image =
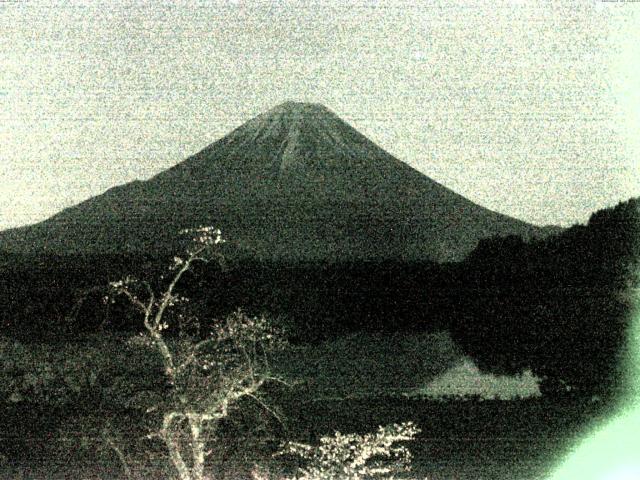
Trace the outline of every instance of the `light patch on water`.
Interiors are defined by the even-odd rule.
[[[453,397],[479,397],[483,399],[495,399],[508,400],[512,399],[537,397],[541,396],[540,389],[540,379],[527,370],[518,375],[511,376],[482,373],[470,358],[464,358],[462,362],[431,381],[425,388],[419,390],[418,395],[434,398]]]

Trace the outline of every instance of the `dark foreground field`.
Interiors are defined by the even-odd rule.
[[[436,480],[472,479],[503,480],[541,479],[566,454],[574,439],[605,411],[603,404],[577,395],[547,396],[516,400],[470,400],[444,401],[386,393],[399,386],[406,394],[444,372],[461,358],[447,336],[441,334],[410,337],[356,336],[311,348],[298,349],[274,362],[276,371],[293,384],[289,388],[275,383],[264,388],[264,402],[271,407],[272,414],[251,400],[243,403],[220,426],[208,467],[213,479],[249,478],[249,473],[256,463],[277,474],[294,466],[289,459],[272,456],[284,441],[315,443],[323,434],[373,432],[381,425],[412,421],[422,430],[409,446],[414,456],[412,478]],[[147,405],[156,405],[165,385],[156,354],[117,336],[100,335],[68,344],[22,344],[7,340],[0,342],[2,399],[0,403],[0,479],[126,479],[113,446],[117,446],[141,479],[174,478],[161,442],[144,437],[159,426],[158,412],[146,412]]]
[[[221,440],[225,447],[214,453],[214,478],[247,478],[248,472],[256,462],[276,470],[283,466],[270,455],[284,438],[312,442],[320,436],[338,430],[344,433],[373,431],[377,426],[402,421],[413,421],[423,430],[410,447],[414,456],[412,478],[435,480],[487,479],[508,480],[542,479],[568,450],[576,436],[585,430],[605,410],[598,403],[571,398],[562,400],[534,399],[514,401],[432,401],[397,398],[333,401],[301,401],[293,396],[282,397],[279,406],[282,422],[262,424],[254,436],[242,427],[243,418],[225,428],[228,440]],[[101,426],[107,421],[127,431],[120,440],[122,445],[134,445],[131,439],[143,436],[144,430],[134,417],[108,418],[105,413],[75,415],[71,410],[65,415],[52,416],[46,412],[24,411],[14,408],[3,419],[5,436],[2,443],[5,459],[1,475],[8,479],[126,479],[114,453],[99,442]],[[135,462],[145,458],[138,468],[145,478],[171,478],[171,471],[161,459],[162,450],[155,442],[148,442],[149,451],[158,455],[150,458],[141,452],[125,451]],[[17,425],[23,425],[23,433],[13,430]],[[242,445],[241,436],[252,437]],[[127,448],[140,448],[145,442]]]

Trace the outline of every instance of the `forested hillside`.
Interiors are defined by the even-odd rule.
[[[605,391],[619,383],[619,366],[629,324],[633,297],[633,288],[638,286],[638,267],[640,263],[640,201],[636,198],[593,214],[587,225],[576,225],[559,235],[546,240],[527,243],[515,237],[483,241],[465,261],[454,267],[460,280],[460,297],[453,309],[451,329],[455,340],[484,367],[494,371],[515,372],[528,368],[556,380],[556,388],[565,383],[577,389]]]

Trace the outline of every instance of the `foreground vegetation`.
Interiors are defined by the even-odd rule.
[[[395,443],[418,439],[413,447],[419,474],[433,478],[477,478],[478,469],[488,465],[490,478],[514,478],[524,458],[554,458],[586,421],[605,412],[595,393],[611,391],[618,378],[616,370],[631,302],[624,292],[638,281],[629,275],[638,258],[637,243],[606,228],[616,221],[634,233],[638,202],[631,201],[592,219],[588,227],[571,229],[557,239],[530,245],[511,239],[484,241],[465,263],[438,268],[451,292],[428,301],[430,308],[443,309],[475,284],[487,283],[472,296],[457,305],[425,332],[418,323],[409,329],[374,323],[354,334],[353,325],[321,342],[317,336],[304,343],[299,340],[312,325],[278,318],[279,327],[288,328],[293,345],[262,316],[236,310],[200,321],[210,302],[221,299],[209,291],[229,279],[215,277],[217,269],[199,269],[206,282],[195,281],[194,266],[217,258],[215,248],[222,240],[219,232],[208,228],[189,231],[194,240],[185,257],[174,257],[169,272],[162,277],[138,280],[130,276],[110,284],[109,295],[94,285],[79,291],[65,320],[72,335],[0,340],[0,402],[4,409],[0,455],[10,478],[20,478],[26,465],[35,464],[34,451],[43,452],[43,462],[69,461],[61,476],[78,467],[88,472],[104,467],[110,472],[95,478],[172,477],[184,480],[215,478],[334,478],[340,470],[349,478],[403,474],[411,462],[408,447]],[[520,373],[529,368],[544,375],[545,396],[525,400],[488,402],[479,397],[463,402],[431,401],[428,396],[407,398],[401,395],[419,392],[460,361],[467,351],[494,373]],[[112,307],[97,329],[79,335],[75,328],[89,312],[82,306],[96,296]],[[568,301],[566,286],[570,283],[585,295]],[[424,272],[419,269],[402,278],[414,286]],[[193,306],[186,296],[201,289],[201,297]],[[559,273],[551,264],[564,261],[565,271]],[[409,290],[401,300],[402,309],[414,291]],[[374,463],[384,457],[392,460],[384,466]],[[552,331],[551,342],[537,341]],[[497,255],[512,260],[496,264]],[[541,462],[530,472],[544,470]],[[297,454],[302,462],[282,453]],[[362,299],[349,307],[357,309]]]
[[[273,356],[271,363],[274,372],[292,386],[272,382],[263,390],[261,400],[271,411],[248,397],[220,423],[205,469],[214,478],[251,478],[252,473],[288,476],[307,463],[290,456],[273,456],[288,441],[318,446],[322,437],[332,438],[336,431],[363,435],[376,431],[379,425],[394,425],[410,420],[422,430],[408,446],[412,453],[413,477],[445,480],[486,478],[511,479],[541,478],[541,473],[588,423],[607,412],[602,404],[567,391],[563,397],[543,397],[506,401],[482,401],[479,397],[462,400],[391,395],[396,362],[409,364],[420,347],[426,364],[431,356],[444,370],[450,350],[430,337],[412,348],[398,339],[387,344],[387,348],[404,349],[406,357],[394,358],[376,372],[378,387],[347,396],[348,369],[335,375],[337,395],[327,395],[335,364],[356,365],[362,356],[353,349],[382,342],[379,337],[326,344],[317,348],[291,349]],[[163,419],[158,410],[147,412],[149,405],[162,405],[170,389],[164,380],[162,358],[140,340],[140,335],[105,333],[80,336],[71,344],[21,343],[6,339],[0,341],[0,381],[2,409],[0,450],[5,458],[0,478],[72,478],[74,470],[82,472],[81,478],[127,479],[118,451],[124,456],[131,470],[146,478],[170,477],[175,472],[161,442],[148,438]],[[325,360],[338,356],[333,363],[324,364]],[[48,465],[38,475],[38,465]],[[178,346],[168,339],[170,348]]]
[[[253,407],[279,420],[278,414],[263,399],[263,389],[273,382],[287,385],[283,379],[272,374],[270,359],[273,353],[285,346],[282,336],[273,330],[265,319],[248,316],[239,310],[222,321],[215,321],[204,333],[200,320],[181,311],[174,315],[169,315],[176,305],[189,302],[187,298],[177,293],[181,281],[196,263],[207,263],[214,259],[222,261],[214,247],[224,242],[219,231],[207,226],[182,232],[193,236],[185,258],[174,257],[166,285],[159,291],[148,281],[130,277],[109,283],[110,294],[104,297],[105,303],[115,303],[115,297],[122,296],[141,314],[143,331],[127,341],[128,345],[143,350],[148,358],[155,358],[156,364],[144,365],[152,383],[138,391],[132,378],[124,385],[115,382],[117,394],[132,387],[137,391],[125,396],[125,408],[142,409],[153,426],[143,438],[147,440],[159,439],[179,480],[207,480],[212,478],[206,468],[207,460],[223,442],[224,423],[237,411],[245,413]],[[396,446],[396,442],[412,440],[418,430],[410,422],[379,428],[377,434],[322,437],[318,446],[288,441],[277,454],[298,455],[310,464],[299,467],[290,475],[280,473],[278,477],[294,480],[317,480],[334,478],[338,471],[342,477],[357,480],[365,477],[390,478],[410,468],[410,452],[403,446]],[[44,407],[48,416],[54,408],[74,408],[77,420],[79,405],[109,413],[120,422],[124,418],[105,402],[85,401],[96,394],[99,369],[91,368],[82,379],[67,365],[55,361],[52,365],[39,363],[26,371],[7,362],[5,372],[8,388],[6,398],[9,403],[24,403],[25,399]],[[84,444],[97,438],[100,448],[108,447],[115,455],[127,479],[140,478],[139,460],[133,465],[120,439],[132,436],[132,429],[101,419],[101,436],[86,428],[78,428],[75,432]],[[9,343],[6,347],[5,358],[23,359],[18,345]],[[254,463],[253,478],[265,478]],[[247,432],[254,432],[255,424],[251,421]],[[388,465],[380,459],[385,457],[392,461]],[[153,450],[148,447],[141,450],[146,454]],[[65,395],[69,389],[76,395]],[[125,365],[131,360],[123,357]]]

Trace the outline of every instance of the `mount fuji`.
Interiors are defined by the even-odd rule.
[[[535,226],[482,207],[445,187],[389,154],[346,123],[324,106],[318,104],[287,102],[259,115],[191,157],[145,181],[136,181],[116,187],[65,210],[40,223],[0,232],[0,250],[13,253],[100,254],[143,252],[170,253],[178,247],[180,229],[209,224],[221,229],[238,255],[286,262],[375,260],[384,259],[450,261],[462,260],[482,239],[492,236],[518,235],[526,239],[546,236],[555,228]]]

